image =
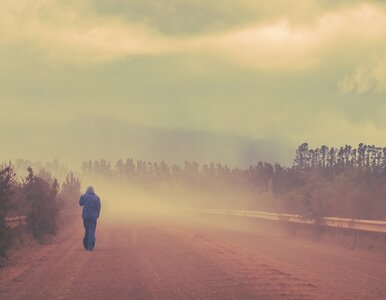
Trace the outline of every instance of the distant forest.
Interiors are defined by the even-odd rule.
[[[293,165],[289,167],[276,163],[260,162],[246,169],[232,168],[222,164],[212,163],[200,165],[196,162],[187,161],[181,166],[177,164],[169,165],[163,161],[159,162],[135,161],[131,158],[124,160],[120,159],[113,164],[109,161],[104,160],[83,162],[81,171],[84,176],[94,176],[122,182],[128,185],[139,185],[151,189],[168,185],[180,186],[189,189],[189,193],[196,195],[197,201],[208,206],[272,210],[300,214],[307,218],[313,218],[329,216],[375,219],[382,219],[386,217],[386,148],[369,145],[359,144],[356,149],[349,145],[339,148],[324,146],[311,150],[306,142],[298,147]]]

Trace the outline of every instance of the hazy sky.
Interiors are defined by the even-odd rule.
[[[19,157],[44,160],[56,158],[73,162],[85,159],[127,157],[174,160],[189,159],[224,161],[233,164],[246,164],[262,159],[289,162],[297,145],[307,140],[314,148],[323,144],[336,145],[366,143],[385,146],[386,136],[386,4],[382,1],[361,1],[221,0],[213,1],[191,0],[0,0],[0,160]]]

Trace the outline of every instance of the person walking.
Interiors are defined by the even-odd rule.
[[[95,246],[95,235],[97,220],[100,214],[101,206],[100,198],[96,195],[93,187],[89,186],[86,190],[85,194],[80,197],[79,204],[81,206],[83,206],[82,216],[85,233],[83,240],[83,244],[85,249],[89,251],[93,250]]]

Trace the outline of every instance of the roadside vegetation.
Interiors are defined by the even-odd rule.
[[[27,167],[27,176],[18,178],[13,166],[11,163],[0,166],[0,257],[6,257],[7,250],[11,245],[13,235],[18,233],[14,230],[10,229],[6,222],[6,217],[26,216],[26,229],[37,241],[42,242],[48,237],[56,234],[58,227],[58,217],[60,209],[70,207],[79,199],[80,191],[80,180],[73,173],[69,172],[62,184],[46,170],[42,168],[36,175],[31,167]],[[77,196],[77,200],[72,198]]]
[[[13,172],[12,168],[8,166],[9,167],[4,167],[0,169],[0,257],[4,257],[6,254],[6,250],[10,245],[10,232],[6,225],[5,220],[6,215],[10,208],[10,204],[13,193],[13,188],[15,184],[15,175]]]

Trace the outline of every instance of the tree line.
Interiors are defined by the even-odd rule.
[[[216,201],[208,201],[208,206],[220,206],[229,205],[234,207],[250,209],[265,209],[300,214],[306,217],[313,218],[328,216],[379,219],[386,218],[386,148],[372,145],[359,144],[357,148],[347,145],[340,147],[329,147],[325,145],[314,149],[310,148],[307,143],[303,143],[297,148],[292,166],[260,161],[248,168],[230,167],[226,165],[213,162],[201,165],[193,161],[185,161],[182,165],[176,164],[170,165],[163,161],[159,162],[151,162],[129,158],[124,160],[120,159],[113,163],[104,159],[83,162],[81,168],[83,176],[95,176],[111,180],[117,180],[123,182],[127,185],[141,185],[149,189],[168,184],[186,187],[197,193],[197,197],[211,194]]]
[[[386,147],[378,147],[374,145],[367,145],[360,143],[357,148],[347,145],[337,148],[324,145],[319,148],[313,149],[309,149],[307,142],[299,146],[296,152],[296,157],[294,161],[295,166],[301,168],[322,168],[333,169],[337,171],[350,167],[373,173],[382,173],[386,172]]]

